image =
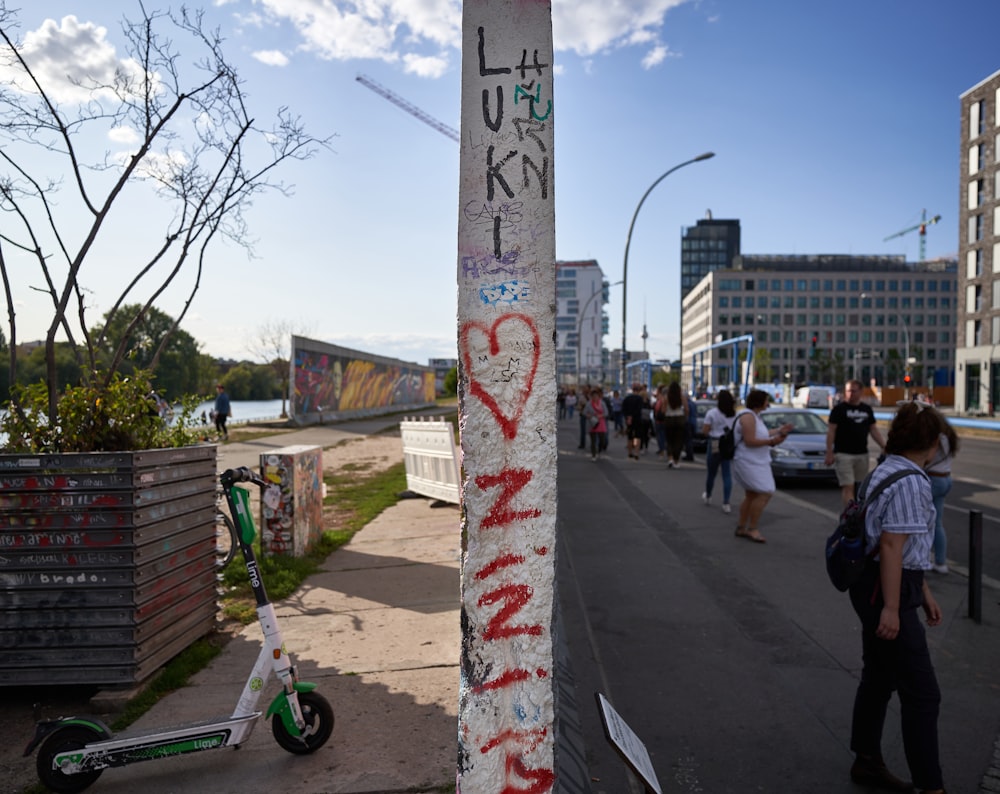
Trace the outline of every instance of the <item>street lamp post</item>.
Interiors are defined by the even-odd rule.
[[[900,313],[893,310],[893,312],[899,320],[903,328],[904,336],[904,399],[910,399],[910,394],[911,364],[908,326],[905,320]],[[863,300],[873,297],[866,293],[862,293],[859,297]]]
[[[596,297],[603,295],[604,289],[603,283],[601,288],[593,293],[587,301],[579,315],[578,320],[577,337],[576,376],[577,386],[581,386],[581,361],[582,339],[582,323],[588,309]],[[621,280],[608,285],[608,287],[620,285],[625,282]]]
[[[622,307],[622,333],[620,371],[621,388],[626,389],[626,373],[627,355],[626,351],[627,331],[626,323],[627,315],[627,278],[628,256],[631,238],[637,216],[646,199],[655,187],[668,176],[681,168],[693,163],[709,159],[715,156],[713,152],[706,152],[698,156],[672,167],[653,182],[643,195],[638,204],[632,217],[628,232],[624,254],[622,282],[623,286]]]

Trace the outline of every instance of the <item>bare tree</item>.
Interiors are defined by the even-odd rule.
[[[126,55],[103,74],[95,72],[61,83],[46,76],[16,36],[16,16],[0,1],[0,240],[0,265],[10,329],[10,377],[16,377],[16,302],[11,275],[32,262],[41,281],[29,287],[49,295],[53,311],[45,340],[50,421],[56,420],[57,394],[55,344],[60,330],[88,372],[99,373],[106,386],[122,361],[129,332],[108,359],[97,356],[108,327],[127,303],[143,307],[129,322],[133,328],[171,285],[187,296],[171,332],[180,324],[199,288],[212,243],[228,239],[253,254],[245,214],[254,196],[266,190],[288,191],[273,175],[285,161],[308,159],[330,140],[309,137],[299,119],[280,107],[268,127],[258,125],[249,110],[241,78],[224,56],[220,32],[205,30],[201,12],[148,12],[140,2],[137,21],[122,20]],[[134,202],[148,209],[139,246],[134,228],[126,231],[131,263],[121,280],[121,290],[93,338],[86,321],[88,290],[85,278],[122,236],[123,209]],[[127,154],[114,155],[103,148],[111,131],[121,140],[132,139]],[[66,86],[74,88],[75,96],[67,98]]]
[[[264,363],[271,366],[281,385],[282,401],[281,418],[287,418],[286,400],[288,396],[291,376],[290,362],[291,358],[291,339],[293,335],[304,336],[309,333],[309,328],[287,320],[270,320],[258,328],[255,339],[250,343],[250,352]]]

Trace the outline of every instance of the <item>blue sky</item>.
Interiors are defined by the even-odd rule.
[[[922,209],[943,219],[927,233],[927,257],[955,255],[958,248],[959,95],[1000,68],[994,33],[1000,29],[1000,3],[981,0],[619,0],[554,0],[556,248],[559,260],[597,259],[609,281],[619,281],[629,221],[642,194],[666,169],[708,150],[717,156],[672,174],[649,196],[635,224],[628,264],[628,346],[639,350],[644,319],[651,356],[674,359],[678,353],[680,231],[706,215],[741,220],[744,254],[919,254],[917,232],[884,243],[884,237],[919,222]],[[364,73],[450,127],[459,127],[461,3],[448,0],[229,0],[203,4],[208,24],[222,31],[228,56],[245,81],[252,112],[262,120],[286,104],[318,138],[334,134],[332,145],[307,163],[290,163],[280,175],[295,193],[260,197],[248,215],[257,257],[251,261],[235,246],[218,247],[183,327],[212,355],[248,359],[253,336],[265,322],[286,321],[315,339],[422,363],[431,357],[456,357],[456,253],[459,145],[355,81]],[[137,13],[137,2],[34,0],[19,11],[21,40],[34,35],[35,50],[56,72],[80,68],[85,40],[121,51],[120,18]],[[130,262],[126,240],[81,274],[95,321],[117,294]],[[28,275],[17,294],[19,340],[41,338],[51,315]],[[621,337],[621,287],[612,287],[607,347],[617,348]],[[166,293],[157,306],[174,315],[180,312],[181,290]],[[71,30],[79,36],[71,55],[57,44]],[[144,228],[139,214],[130,224],[135,232]],[[146,0],[148,11],[167,7]]]

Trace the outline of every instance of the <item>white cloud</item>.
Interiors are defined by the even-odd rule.
[[[25,34],[20,51],[51,98],[58,102],[83,102],[101,98],[102,92],[92,90],[89,85],[111,85],[119,64],[113,47],[106,39],[107,29],[92,23],[80,23],[74,15],[63,17],[60,23],[48,18],[37,30]],[[9,79],[22,90],[29,92],[34,90],[22,76],[5,67],[2,76],[5,81]]]
[[[379,59],[388,62],[403,62],[408,72],[436,78],[446,70],[447,60],[440,48],[459,50],[461,39],[461,3],[457,0],[253,0],[272,24],[291,23],[302,38],[302,48],[325,59],[347,60],[357,58]],[[647,69],[659,63],[667,56],[667,47],[660,42],[660,33],[668,10],[691,0],[553,0],[553,43],[557,50],[570,50],[586,57],[624,47],[652,45],[643,62]],[[418,54],[422,46],[434,48],[437,54]]]
[[[288,57],[280,51],[276,50],[261,50],[252,53],[252,57],[265,65],[282,67],[287,65],[289,61]]]
[[[663,62],[668,57],[672,55],[666,46],[662,45],[657,45],[646,54],[642,60],[642,65],[644,69],[651,69]]]
[[[413,54],[408,54],[403,56],[403,62],[405,67],[405,71],[423,77],[436,78],[441,76],[447,71],[448,63],[447,57],[443,56],[420,56]]]
[[[552,9],[554,45],[556,49],[572,50],[583,56],[592,55],[632,43],[646,43],[656,37],[658,30],[662,27],[667,11],[690,0],[554,0]]]
[[[124,146],[128,146],[140,143],[140,136],[133,127],[115,127],[108,134],[109,139],[113,142]]]

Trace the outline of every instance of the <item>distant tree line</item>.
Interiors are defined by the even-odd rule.
[[[139,323],[128,332],[129,320],[139,314],[140,305],[121,307],[109,324],[97,354],[99,367],[122,345],[126,352],[119,370],[123,375],[152,368],[155,391],[170,403],[191,396],[205,398],[214,397],[216,384],[221,382],[232,400],[268,400],[282,398],[288,375],[288,360],[275,348],[275,359],[266,363],[217,359],[201,352],[199,343],[187,332],[174,326],[174,319],[154,307],[148,308]],[[56,373],[59,391],[84,383],[85,375],[70,343],[58,342],[55,347]],[[16,382],[22,385],[46,381],[45,345],[38,345],[25,355],[19,355]],[[9,401],[11,383],[8,368],[0,368],[0,402]],[[9,357],[9,342],[0,328],[0,356]],[[153,358],[161,343],[169,335],[154,367]]]

